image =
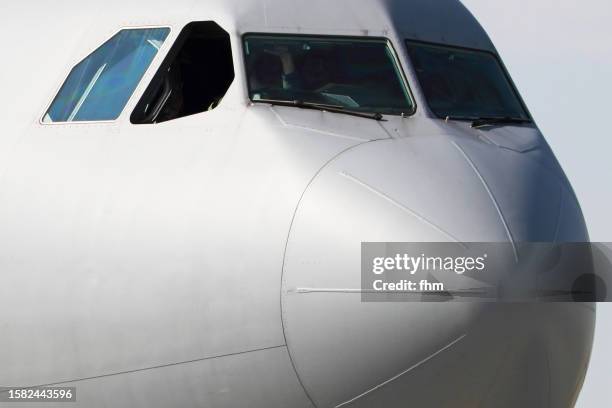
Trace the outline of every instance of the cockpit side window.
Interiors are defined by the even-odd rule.
[[[221,102],[233,81],[235,76],[230,38],[229,34],[213,21],[206,22],[192,22],[183,29],[159,70],[131,115],[131,122],[135,124],[152,124],[165,122],[215,109]]]
[[[120,31],[73,68],[43,118],[43,123],[95,121],[109,121],[117,119],[170,32],[170,28],[148,28],[146,29],[125,29]]]

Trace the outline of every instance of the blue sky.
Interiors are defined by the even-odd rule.
[[[610,213],[612,198],[612,134],[609,123],[612,118],[612,3],[608,0],[515,0],[508,2],[485,0],[463,0],[464,4],[470,9],[489,33],[535,118],[569,177],[581,201],[593,241],[612,242],[612,217]],[[608,350],[612,342],[612,304],[600,304],[598,310],[597,329],[591,366],[577,408],[599,408],[609,403],[609,390],[612,385],[612,351]]]

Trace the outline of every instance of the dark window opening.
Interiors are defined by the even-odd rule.
[[[214,22],[193,22],[185,27],[131,116],[131,122],[135,124],[159,123],[212,110],[218,106],[235,77],[229,34]]]

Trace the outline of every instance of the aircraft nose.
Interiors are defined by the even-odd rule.
[[[526,241],[564,236],[587,239],[581,212],[570,191],[562,188],[561,175],[545,172],[531,160],[508,156],[498,162],[483,155],[491,148],[455,143],[438,137],[420,140],[391,140],[368,143],[347,152],[324,168],[306,191],[295,216],[287,244],[282,283],[282,317],[288,349],[300,380],[317,407],[401,407],[411,404],[421,407],[445,407],[474,406],[504,408],[517,407],[570,407],[583,378],[590,353],[594,324],[594,306],[587,304],[523,304],[394,302],[390,303],[365,303],[361,301],[361,242],[504,242],[517,239]],[[504,183],[515,191],[501,194],[504,181],[500,174],[520,180]],[[540,215],[548,216],[536,226],[525,225]]]

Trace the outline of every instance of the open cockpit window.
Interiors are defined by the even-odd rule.
[[[149,28],[145,29],[123,29],[73,68],[48,110],[43,119],[43,123],[87,121],[110,121],[118,118],[169,33],[170,28]]]
[[[413,114],[414,106],[394,53],[388,41],[383,39],[331,37],[316,37],[293,35],[273,35],[247,34],[244,38],[250,97],[253,102],[285,104],[292,103],[298,106],[312,106],[327,107],[345,111],[381,114]]]
[[[164,122],[215,109],[221,102],[233,81],[235,75],[229,34],[214,22],[192,22],[185,27],[132,114],[131,122],[135,124],[148,124]]]

